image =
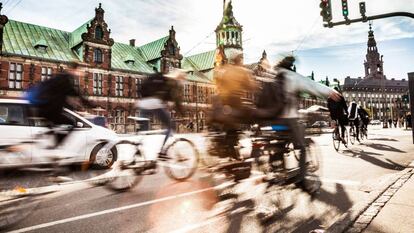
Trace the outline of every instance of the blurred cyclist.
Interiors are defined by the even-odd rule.
[[[217,95],[213,103],[213,112],[210,121],[214,123],[218,123],[226,133],[225,142],[226,150],[229,157],[237,158],[237,153],[234,147],[237,145],[240,127],[240,123],[249,119],[249,109],[246,104],[247,93],[254,93],[256,90],[256,84],[251,72],[247,69],[243,67],[243,55],[242,51],[235,49],[230,49],[226,51],[227,53],[228,63],[215,69],[214,81],[217,89]]]
[[[89,107],[93,107],[94,106],[74,88],[74,76],[76,76],[76,70],[78,67],[78,63],[70,63],[68,66],[70,70],[59,73],[48,80],[41,82],[30,88],[26,94],[26,98],[35,109],[36,115],[45,119],[48,120],[48,127],[51,129],[58,125],[71,125],[65,131],[65,133],[58,133],[51,131],[50,133],[54,134],[56,138],[56,142],[54,146],[50,147],[50,149],[57,148],[70,134],[74,129],[74,122],[67,122],[71,120],[64,116],[64,108],[74,109],[73,102],[68,100],[69,97],[74,97],[79,99],[82,105]]]
[[[167,129],[164,140],[159,154],[159,158],[164,159],[169,159],[166,153],[166,148],[164,148],[167,140],[170,136],[172,132],[171,132],[175,127],[173,122],[171,119],[171,115],[168,109],[168,102],[173,102],[178,113],[183,114],[183,108],[181,104],[182,100],[181,96],[182,86],[181,81],[186,78],[186,74],[180,70],[176,69],[168,74],[157,73],[149,75],[142,85],[141,95],[144,97],[136,103],[137,108],[143,110],[143,113],[152,113],[159,117],[163,126],[168,128]]]
[[[355,128],[356,138],[357,141],[360,142],[359,136],[359,132],[360,124],[361,123],[359,114],[360,110],[360,107],[354,100],[350,105],[348,110],[349,114],[349,119],[350,123],[354,125]]]
[[[309,93],[309,94],[323,98],[330,98],[335,101],[340,101],[341,95],[336,91],[326,86],[313,81],[295,72],[293,67],[294,67],[295,58],[292,56],[287,56],[275,66],[276,76],[277,79],[283,78],[284,87],[283,90],[285,93],[285,105],[281,115],[277,120],[279,122],[283,125],[287,126],[289,135],[296,148],[300,149],[300,159],[299,163],[300,169],[300,173],[295,181],[299,183],[304,191],[311,193],[315,192],[318,188],[311,181],[306,179],[306,153],[304,135],[304,127],[298,122],[299,118],[299,94],[303,92]]]
[[[346,144],[346,142],[344,138],[346,129],[345,127],[348,123],[348,107],[345,100],[343,96],[341,94],[340,99],[339,103],[331,98],[328,98],[328,108],[330,112],[331,119],[337,122],[339,125],[341,129],[341,139],[344,144]],[[334,89],[339,92],[339,90],[336,86]]]

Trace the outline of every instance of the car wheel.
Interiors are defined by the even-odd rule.
[[[109,153],[98,153],[100,150],[105,144],[106,143],[102,143],[97,145],[96,145],[94,149],[92,150],[90,158],[90,163],[91,163],[93,167],[95,167],[99,169],[107,169],[111,167],[117,159],[117,151],[115,147],[110,149]]]

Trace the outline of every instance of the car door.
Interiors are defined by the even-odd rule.
[[[83,161],[85,160],[87,144],[87,136],[91,128],[88,124],[70,112],[65,110],[64,116],[70,120],[74,129],[70,135],[66,138],[62,146],[62,148],[66,153],[72,157],[74,161]]]
[[[32,141],[32,136],[30,127],[29,122],[27,116],[27,107],[25,104],[13,103],[0,103],[0,145],[19,145],[19,151],[12,153],[6,153],[0,156],[0,166],[27,165],[31,163],[32,149],[32,144],[20,144],[24,142]]]

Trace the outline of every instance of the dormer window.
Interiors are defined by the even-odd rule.
[[[135,61],[134,57],[130,55],[128,55],[124,60],[124,61],[126,64],[131,66],[134,65]]]
[[[39,39],[41,40],[36,41],[34,45],[34,48],[39,51],[42,52],[46,52],[47,46],[48,48],[46,41],[43,39]]]
[[[100,40],[104,39],[103,38],[103,31],[101,26],[97,26],[95,29],[95,39]]]
[[[100,49],[95,49],[94,52],[94,62],[97,63],[102,63],[103,61],[103,57],[102,50]]]

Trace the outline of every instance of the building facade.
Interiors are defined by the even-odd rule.
[[[407,101],[403,98],[408,92],[408,81],[405,79],[399,80],[391,79],[387,79],[384,73],[384,63],[383,56],[379,53],[377,45],[371,25],[368,34],[368,38],[366,59],[364,63],[365,71],[365,78],[353,78],[347,77],[344,82],[343,89],[345,99],[349,102],[354,101],[371,113],[372,119],[386,120],[387,119],[398,119],[404,116],[408,113],[409,105]]]
[[[192,122],[196,129],[203,129],[206,123],[206,117],[215,89],[213,81],[214,68],[227,62],[226,51],[230,48],[243,50],[242,41],[242,27],[233,16],[232,0],[224,0],[223,7],[223,17],[216,29],[216,46],[213,50],[185,57],[181,54],[179,45],[175,38],[176,32],[173,26],[169,31],[167,36],[140,46],[135,45],[135,40],[131,39],[128,43],[115,42],[111,37],[111,30],[105,20],[105,12],[101,4],[96,8],[94,17],[71,32],[54,29],[8,19],[6,15],[0,15],[0,98],[21,98],[25,90],[35,84],[50,78],[58,72],[71,70],[70,64],[74,62],[78,64],[74,85],[79,91],[98,107],[91,109],[77,109],[85,112],[106,117],[111,128],[118,132],[123,133],[135,131],[137,127],[136,123],[127,116],[143,116],[135,107],[135,103],[140,99],[141,84],[148,75],[155,72],[167,73],[174,68],[180,68],[189,71],[182,92],[185,111],[181,116],[171,108],[171,114],[176,123],[177,131],[185,130],[185,126]],[[257,64],[267,61],[267,56],[265,52],[258,63],[247,65],[258,77],[263,72]],[[318,102],[318,100],[305,97],[302,102],[303,109]],[[149,115],[153,128],[160,127],[159,120]]]

